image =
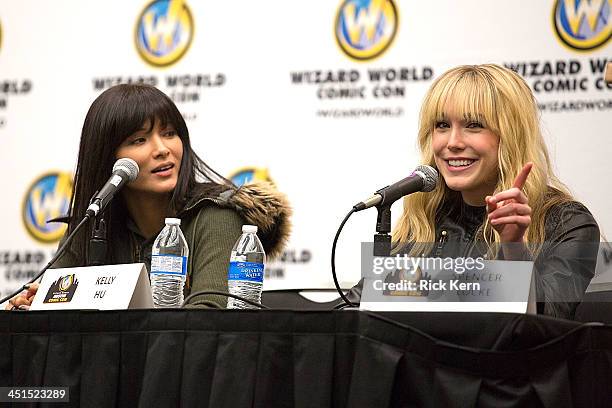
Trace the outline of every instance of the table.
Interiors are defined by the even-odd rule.
[[[325,311],[254,311],[194,310],[173,310],[0,312],[0,386],[69,386],[71,406],[258,407],[391,407],[539,406],[550,407],[583,406],[609,406],[612,399],[612,326],[592,323],[585,324],[546,317],[497,313],[372,313],[353,310]]]

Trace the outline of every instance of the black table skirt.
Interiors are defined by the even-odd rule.
[[[207,310],[143,310],[139,311],[107,311],[0,312],[0,386],[70,386],[70,405],[88,407],[100,406],[229,407],[509,407],[609,407],[612,403],[612,326],[579,323],[543,317],[492,313],[372,313],[353,311],[229,311]]]

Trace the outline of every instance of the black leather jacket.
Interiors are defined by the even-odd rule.
[[[535,272],[536,295],[538,302],[538,313],[569,319],[573,318],[575,310],[594,274],[596,264],[600,235],[598,225],[586,207],[579,202],[570,202],[554,207],[548,212],[545,222],[545,242],[534,264]],[[487,248],[479,231],[486,213],[486,207],[472,207],[463,203],[442,208],[439,212],[436,228],[436,242],[428,257],[486,257]],[[359,302],[361,296],[362,280],[348,294],[350,301]],[[398,252],[407,254],[410,244]],[[498,259],[503,259],[503,249],[498,255]]]

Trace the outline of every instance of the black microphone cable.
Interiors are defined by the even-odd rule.
[[[343,292],[338,282],[335,267],[335,252],[339,236],[345,224],[353,213],[358,210],[354,207],[353,207],[350,212],[346,215],[344,219],[341,223],[338,229],[333,242],[331,256],[331,266],[332,274],[335,286],[340,296],[346,304],[345,308],[346,307],[353,307],[358,305],[350,301]]]
[[[38,274],[25,284],[18,290],[0,300],[0,305],[23,291],[28,289],[30,284],[34,282],[41,277],[48,268],[56,262],[58,258],[62,255],[76,234],[91,218],[91,214],[86,214],[84,218],[81,221],[75,228],[67,237],[63,244],[59,247],[57,251],[50,261],[47,264]]]
[[[25,284],[17,291],[0,300],[0,305],[18,294],[22,291],[28,289],[30,284],[40,278],[44,273],[63,253],[78,231],[92,218],[96,217],[99,212],[104,210],[105,207],[124,184],[137,178],[139,171],[138,165],[134,160],[127,158],[120,158],[114,163],[112,176],[101,189],[95,193],[91,200],[84,217],[72,232],[68,236],[63,244],[58,249],[56,253],[46,266],[33,278]],[[97,251],[98,247],[93,249]]]

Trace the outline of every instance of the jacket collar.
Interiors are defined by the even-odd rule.
[[[292,209],[286,196],[277,190],[273,184],[268,182],[258,182],[245,185],[238,188],[211,183],[202,183],[197,185],[193,193],[177,216],[181,218],[190,216],[192,212],[208,204],[231,208],[237,211],[247,224],[256,225],[258,229],[258,234],[268,257],[272,259],[280,255],[289,239],[291,228],[291,221]],[[46,222],[60,222],[69,223],[71,216],[61,216]]]
[[[272,259],[280,255],[289,238],[291,227],[290,218],[293,212],[286,196],[278,191],[272,183],[266,182],[254,182],[238,188],[210,183],[204,183],[197,185],[192,195],[179,213],[179,217],[187,216],[194,211],[207,204],[212,204],[222,207],[232,208],[238,212],[247,224],[256,225],[258,229],[258,234],[268,257]]]

